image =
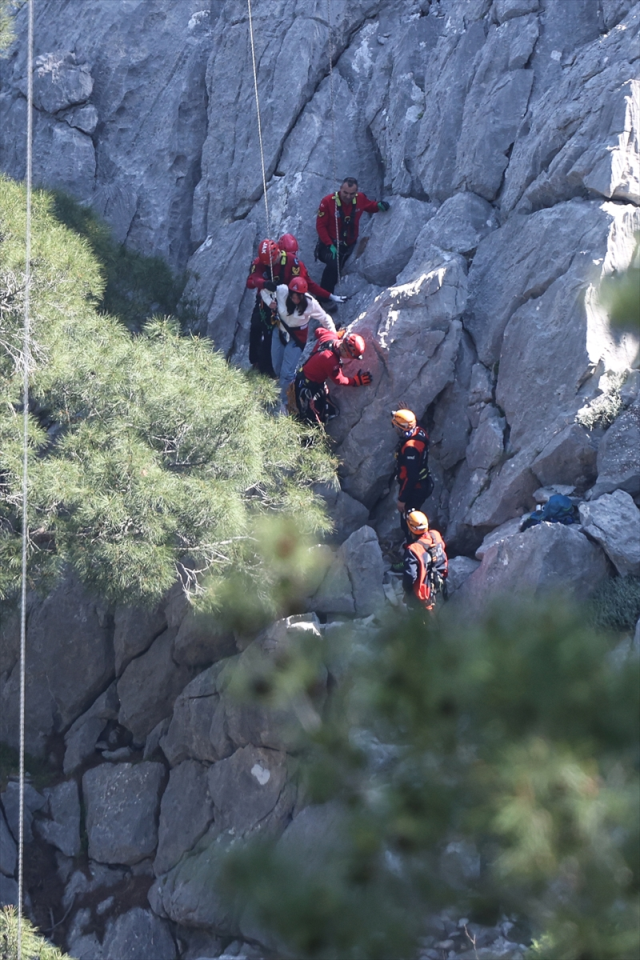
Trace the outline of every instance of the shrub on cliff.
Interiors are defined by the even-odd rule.
[[[232,367],[205,340],[182,336],[176,320],[155,316],[134,336],[117,317],[101,312],[106,274],[90,243],[57,221],[53,199],[43,191],[34,194],[31,299],[33,365],[30,380],[29,515],[31,584],[45,589],[67,564],[106,596],[134,601],[153,599],[168,588],[179,572],[188,577],[195,571],[224,569],[252,552],[252,530],[259,516],[288,514],[300,529],[319,530],[328,525],[321,505],[310,489],[312,482],[333,477],[333,465],[323,444],[289,418],[271,416],[275,392],[270,382]],[[25,204],[23,188],[0,177],[0,597],[16,589],[20,570],[21,530],[22,411],[21,406]]]
[[[29,958],[29,960],[72,960],[38,933],[29,920],[23,917],[22,924],[22,937],[21,948],[22,958]],[[15,909],[11,906],[0,909],[0,960],[19,960],[18,955],[18,921]]]

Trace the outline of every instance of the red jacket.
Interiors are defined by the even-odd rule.
[[[316,333],[317,343],[311,355],[302,368],[303,375],[311,382],[323,384],[328,378],[341,385],[357,386],[355,378],[351,378],[344,375],[341,369],[341,359],[339,353],[339,347],[340,341],[333,331],[322,328],[317,328]]]
[[[379,210],[377,201],[369,200],[364,193],[358,192],[346,209],[336,193],[323,197],[318,210],[316,224],[317,233],[322,243],[328,246],[336,243],[336,223],[335,210],[338,203],[338,220],[340,236],[340,240],[350,246],[356,243],[359,233],[359,222],[363,212],[374,214]]]
[[[288,284],[296,276],[302,277],[307,281],[309,292],[318,299],[329,299],[330,295],[328,291],[321,287],[311,279],[304,262],[283,250],[280,257],[273,267],[273,279],[276,284]],[[252,261],[249,276],[246,282],[247,288],[261,290],[267,282],[271,281],[271,272],[269,267],[262,264],[257,257]]]

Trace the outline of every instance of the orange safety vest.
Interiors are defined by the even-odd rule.
[[[425,532],[419,539],[412,543],[407,545],[407,549],[417,558],[419,566],[419,575],[413,587],[415,596],[423,603],[428,610],[433,609],[434,603],[428,577],[433,565],[442,569],[438,570],[446,576],[448,565],[445,550],[445,543],[441,535],[437,530]]]

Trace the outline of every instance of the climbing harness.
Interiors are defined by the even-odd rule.
[[[247,0],[249,25],[250,40],[256,108],[258,133],[261,161],[261,166],[265,212],[266,224],[266,233],[267,237],[271,237],[266,177],[263,141],[257,75],[251,1]],[[269,264],[272,282],[274,278],[273,264],[270,260]]]
[[[338,180],[337,171],[336,148],[334,83],[333,72],[333,51],[332,28],[331,0],[327,0],[328,42],[331,113],[332,143],[332,163],[334,182]],[[334,206],[335,220],[336,254],[337,284],[339,284],[341,279],[340,260],[340,241],[338,211],[338,191],[336,190]]]
[[[28,0],[27,99],[26,189],[25,291],[23,345],[23,466],[22,489],[22,566],[20,627],[19,755],[18,870],[17,939],[17,959],[22,960],[22,925],[24,869],[24,822],[25,746],[26,636],[27,564],[28,542],[28,452],[29,376],[31,361],[30,334],[31,241],[32,148],[33,134],[33,44],[34,22],[33,0]]]

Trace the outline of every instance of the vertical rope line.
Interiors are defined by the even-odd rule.
[[[28,0],[27,98],[26,190],[25,294],[24,309],[23,364],[23,468],[22,491],[22,568],[20,634],[20,692],[19,715],[19,826],[18,849],[18,906],[17,959],[22,960],[22,931],[24,864],[25,711],[27,562],[28,546],[28,438],[29,416],[29,376],[31,363],[30,336],[31,239],[32,161],[33,122],[33,68],[34,0]]]
[[[331,106],[332,150],[332,165],[334,181],[337,183],[336,139],[335,126],[335,107],[333,66],[333,50],[332,27],[331,0],[327,0],[328,41],[329,57],[330,96]],[[339,225],[337,194],[337,186],[336,189],[336,198],[334,204],[336,241],[336,249],[337,283],[340,283],[340,248]]]
[[[267,237],[271,238],[269,211],[268,203],[263,142],[257,74],[251,0],[247,0],[251,51],[253,72],[254,88],[256,107],[258,132],[260,151],[264,201],[266,222],[266,233]],[[269,262],[272,282],[274,278],[273,263]]]

